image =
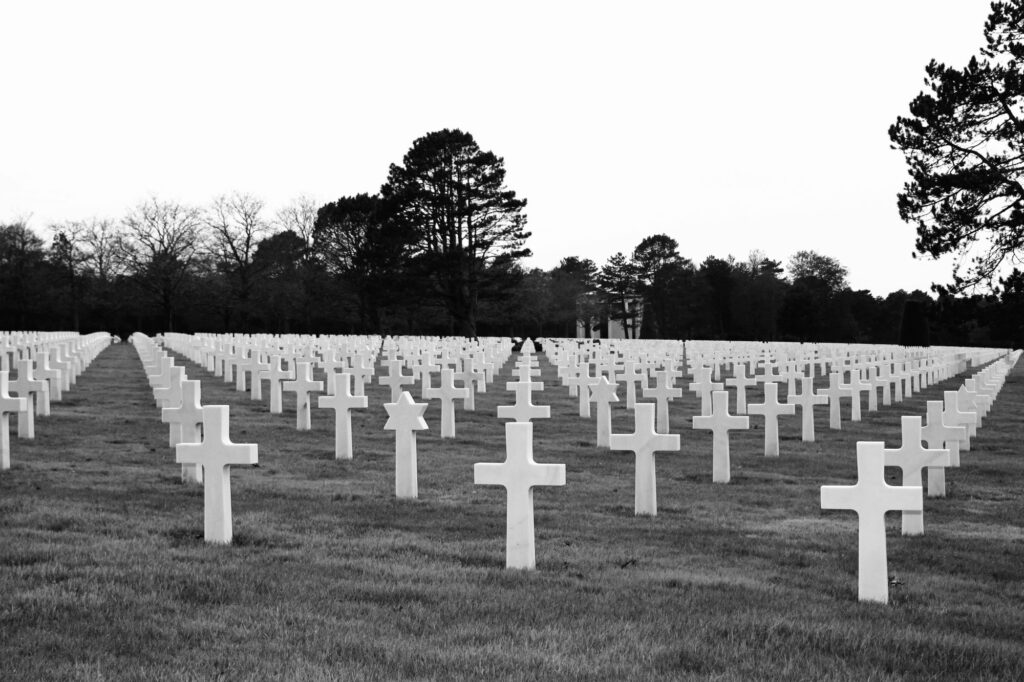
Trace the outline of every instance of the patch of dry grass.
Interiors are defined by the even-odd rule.
[[[733,483],[711,484],[710,434],[691,430],[689,418],[699,408],[693,395],[672,405],[673,431],[682,433],[683,451],[658,454],[658,517],[633,517],[633,456],[594,448],[595,424],[576,417],[576,404],[544,361],[545,390],[534,402],[552,405],[552,419],[535,422],[535,454],[538,461],[566,463],[567,486],[536,491],[538,572],[504,571],[504,490],[473,485],[472,463],[504,457],[504,428],[494,417],[496,405],[512,403],[502,387],[509,370],[478,399],[476,413],[457,412],[457,440],[438,439],[440,410],[435,402],[426,413],[432,431],[419,433],[419,501],[394,500],[393,434],[382,431],[384,390],[370,387],[370,409],[353,413],[355,460],[333,460],[333,412],[314,410],[312,432],[295,432],[293,407],[279,416],[191,364],[188,377],[203,379],[203,404],[230,404],[232,440],[259,443],[260,465],[232,468],[235,542],[226,548],[202,543],[202,490],[183,484],[134,350],[124,345],[106,350],[49,418],[40,421],[34,443],[13,438],[12,469],[0,476],[0,679],[642,679],[1019,679],[1024,678],[1024,556],[1021,495],[1024,388],[1020,372],[1012,374],[961,469],[948,472],[949,498],[926,501],[926,536],[904,539],[898,535],[898,514],[890,514],[889,569],[898,578],[889,607],[856,603],[856,519],[852,513],[819,510],[819,486],[854,482],[856,439],[899,441],[899,415],[924,413],[924,400],[939,398],[949,382],[832,433],[819,409],[818,443],[801,443],[797,418],[782,422],[782,458],[763,458],[760,429],[733,435]],[[614,408],[615,431],[632,431],[631,417],[621,402]]]

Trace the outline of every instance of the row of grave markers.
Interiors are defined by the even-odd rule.
[[[693,418],[693,427],[713,430],[713,481],[728,482],[728,429],[749,427],[749,414],[765,417],[765,455],[778,456],[777,416],[792,413],[799,404],[804,413],[804,438],[809,440],[806,424],[815,404],[829,402],[832,415],[839,412],[839,399],[850,398],[852,419],[859,419],[860,391],[869,391],[869,409],[877,409],[877,389],[882,389],[883,405],[999,355],[1002,351],[990,349],[939,349],[939,353],[870,350],[863,354],[837,351],[826,363],[806,356],[801,360],[778,360],[788,368],[780,372],[770,349],[759,347],[763,360],[713,354],[714,369],[704,366],[699,356],[689,368],[696,377],[690,388],[701,396],[702,414]],[[240,352],[232,341],[168,335],[162,340],[172,349],[206,361],[207,367],[231,380],[231,368],[250,373],[251,395],[257,399],[263,372],[280,375],[282,389],[296,392],[298,428],[309,428],[309,394],[323,385],[311,379],[310,369],[315,362],[327,371],[328,392],[317,404],[336,410],[336,456],[352,458],[349,409],[367,407],[362,387],[372,375],[376,358],[372,337],[351,341],[349,359],[326,343],[297,340],[287,361],[298,370],[295,379],[281,365],[287,351],[281,343],[265,340],[245,343],[249,349]],[[634,402],[636,382],[646,383],[648,371],[626,361],[619,368],[603,349],[570,349],[559,365],[559,376],[582,397],[580,401],[597,404],[598,445],[636,453],[635,513],[653,515],[657,512],[654,452],[679,450],[679,435],[664,433],[668,418],[657,419],[677,390],[669,384],[676,369],[670,364],[655,371],[660,384],[653,389],[656,404]],[[391,388],[393,401],[385,406],[389,416],[385,428],[396,432],[396,493],[400,498],[417,496],[415,431],[427,428],[423,415],[427,405],[415,402],[407,391],[399,390],[419,374],[424,397],[442,400],[442,437],[454,437],[454,400],[462,399],[467,410],[473,392],[486,390],[488,360],[502,360],[510,355],[507,341],[493,344],[492,353],[481,351],[480,361],[459,368],[459,352],[422,353],[422,348],[402,349],[390,338],[381,344],[389,374],[378,382]],[[543,390],[543,384],[530,380],[539,370],[529,343],[515,365],[519,381],[507,383],[507,389],[516,393],[516,405],[498,407],[498,417],[517,420],[506,425],[506,463],[474,466],[476,483],[505,485],[508,491],[507,532],[507,566],[534,568],[532,488],[539,485],[564,485],[564,465],[542,465],[532,460],[532,419],[549,415],[545,406],[532,405],[532,391]],[[887,456],[886,464],[904,470],[904,486],[921,494],[921,470],[929,469],[929,494],[944,494],[940,475],[957,457],[950,452],[969,445],[968,427],[992,401],[1011,362],[1009,358],[976,381],[970,378],[958,392],[947,392],[944,401],[928,401],[928,426],[922,427],[920,417],[904,417],[904,445]],[[635,429],[632,434],[611,434],[609,405],[617,399],[614,380],[618,370],[636,379],[627,381],[627,400],[633,388]],[[728,414],[729,393],[709,381],[722,365],[732,363],[738,410],[748,415]],[[811,387],[812,377],[792,371],[794,364],[831,370],[829,388],[816,395]],[[746,381],[764,383],[765,403],[748,405],[741,397]],[[777,382],[801,380],[802,393],[790,396],[786,404],[778,403]],[[903,533],[914,534],[921,518],[916,509],[907,509]],[[583,371],[579,358],[593,352],[597,374],[589,376],[590,356]],[[755,378],[744,373],[748,362],[755,368],[763,364],[764,373]],[[430,373],[440,368],[441,386],[431,387]],[[862,600],[880,600],[876,591],[861,589]],[[222,436],[221,445],[228,444],[225,407]],[[405,359],[412,359],[413,375],[404,375]],[[976,411],[960,410],[961,395]],[[554,340],[543,340],[552,345],[556,359],[562,349]],[[274,382],[271,378],[271,411],[274,411]],[[874,378],[871,386],[863,386],[865,376]],[[268,364],[260,357],[265,351],[272,359]],[[830,427],[839,428],[838,419],[830,419]],[[453,384],[459,374],[465,386]],[[244,377],[235,386],[244,391]],[[643,385],[645,398],[652,389]],[[881,537],[884,557],[884,524]],[[155,377],[165,376],[165,367]],[[942,421],[948,415],[954,424]]]
[[[17,438],[30,440],[35,438],[35,418],[51,416],[51,403],[63,401],[63,394],[75,386],[79,377],[101,351],[113,342],[111,335],[100,332],[84,336],[68,332],[13,332],[0,335],[0,471],[11,469],[10,415],[17,415]]]

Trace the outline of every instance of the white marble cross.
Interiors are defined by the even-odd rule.
[[[285,371],[282,362],[283,359],[281,355],[271,355],[269,367],[261,373],[260,379],[267,378],[270,392],[270,402],[269,411],[273,414],[279,414],[283,412],[282,382],[288,380],[294,379],[294,372],[292,367]]]
[[[878,393],[877,389],[879,385],[878,376],[878,370],[877,366],[872,364],[867,368],[867,382],[869,386],[868,391],[868,412],[878,411]]]
[[[365,383],[374,375],[375,371],[373,362],[369,357],[359,354],[352,359],[352,365],[349,369],[348,373],[352,375],[352,395],[357,397],[365,395]]]
[[[749,417],[728,414],[729,396],[728,391],[714,391],[712,395],[712,414],[692,417],[693,429],[710,429],[713,434],[713,482],[722,483],[728,483],[731,475],[729,440],[729,430],[749,429]]]
[[[579,374],[568,378],[566,382],[570,387],[574,386],[578,387],[579,411],[580,418],[590,418],[591,414],[590,407],[590,389],[599,382],[598,376],[591,376],[589,363],[581,363]]]
[[[6,470],[10,468],[10,457],[9,414],[14,413],[18,414],[30,411],[27,398],[10,396],[8,392],[8,371],[4,370],[0,372],[0,470]]]
[[[455,399],[465,399],[470,393],[470,389],[466,387],[457,387],[454,382],[454,370],[446,367],[441,370],[440,386],[436,387],[428,386],[424,392],[424,397],[428,399],[440,399],[441,405],[441,421],[440,438],[455,438],[456,434],[455,421]]]
[[[603,374],[590,389],[590,399],[597,404],[596,425],[596,443],[598,447],[609,447],[609,439],[611,431],[611,402],[618,402],[617,389],[617,384],[611,381]]]
[[[50,367],[49,362],[49,356],[44,352],[38,352],[35,357],[35,378],[46,380],[49,385],[49,402],[61,402],[63,399],[63,379],[62,372],[55,368]],[[49,404],[47,404],[45,413],[39,413],[43,416],[49,416]]]
[[[656,428],[659,433],[668,433],[670,422],[668,405],[669,401],[682,396],[682,389],[673,386],[674,373],[669,369],[655,371],[656,386],[652,388],[642,388],[643,398],[654,398],[656,406]]]
[[[203,422],[203,407],[201,403],[201,382],[197,380],[182,380],[181,385],[181,396],[177,405],[163,408],[161,412],[161,420],[171,425],[170,432],[170,447],[175,447],[180,443],[200,443],[200,426]],[[203,467],[195,464],[183,463],[181,474],[183,482],[203,483]]]
[[[747,366],[745,362],[736,362],[733,367],[733,377],[725,380],[725,385],[734,387],[736,390],[736,415],[742,415],[747,414],[746,387],[754,386],[758,383],[756,379],[747,375],[746,370]]]
[[[922,446],[923,436],[920,416],[903,416],[901,420],[902,443],[899,449],[885,449],[885,466],[901,468],[902,476],[902,486],[922,490],[923,480],[923,470],[927,467],[948,467],[950,459],[948,449],[927,449]],[[902,514],[902,535],[920,535],[924,533],[922,504],[920,508],[905,510]]]
[[[967,424],[968,436],[973,437],[977,435],[977,430],[982,424],[983,416],[982,407],[977,399],[977,392],[972,388],[968,386],[968,382],[974,383],[968,379],[957,391],[957,400],[962,409],[969,411],[975,414],[975,422]]]
[[[819,394],[827,397],[829,402],[829,415],[830,421],[829,425],[831,429],[841,430],[841,421],[840,402],[842,397],[849,397],[851,392],[849,387],[840,385],[841,378],[841,374],[837,372],[832,372],[829,376],[829,384],[828,388],[818,392]]]
[[[861,408],[861,392],[874,391],[872,384],[861,376],[860,371],[855,369],[851,371],[851,376],[850,383],[844,386],[849,392],[851,399],[851,422],[862,421]]]
[[[779,403],[778,398],[778,384],[774,382],[765,382],[764,387],[764,403],[747,404],[747,415],[761,415],[765,418],[764,441],[764,456],[779,457],[779,445],[778,416],[783,415],[795,415],[796,406],[788,403]]]
[[[814,421],[814,406],[828,403],[828,396],[816,393],[813,388],[813,377],[803,376],[801,380],[801,392],[797,394],[791,394],[787,396],[787,403],[800,407],[802,422],[802,441],[807,442],[814,442],[815,438]]]
[[[403,374],[404,363],[399,360],[390,360],[384,364],[390,372],[386,375],[382,375],[377,378],[377,384],[389,387],[391,392],[391,402],[394,403],[398,401],[399,397],[403,391],[403,386],[407,385],[411,385],[415,383],[415,375],[412,374],[408,375]]]
[[[698,369],[698,375],[694,382],[692,382],[687,386],[691,391],[696,393],[700,396],[701,404],[701,416],[708,416],[712,414],[712,403],[711,396],[712,392],[722,390],[723,384],[711,381],[711,369],[703,366]]]
[[[506,460],[502,463],[475,463],[474,468],[474,483],[480,485],[500,485],[505,487],[507,492],[506,537],[506,568],[532,570],[536,569],[533,492],[535,486],[565,486],[565,464],[538,464],[533,458],[533,425],[529,422],[510,422],[505,424],[506,436]]]
[[[172,406],[180,402],[181,394],[181,383],[185,378],[184,367],[175,365],[170,367],[170,372],[168,381],[166,385],[157,387],[152,389],[153,394],[158,408]]]
[[[414,499],[418,497],[416,431],[429,429],[423,417],[428,404],[424,403],[415,403],[410,393],[403,390],[396,401],[384,405],[389,417],[383,429],[395,431],[396,441],[396,467],[395,471],[396,497]]]
[[[320,392],[324,386],[322,382],[313,380],[311,374],[311,363],[304,361],[296,361],[296,379],[282,382],[283,390],[296,393],[296,430],[311,430],[311,401],[310,392]]]
[[[647,375],[638,362],[632,361],[625,361],[622,367],[622,371],[616,375],[616,380],[620,379],[625,382],[626,392],[626,408],[631,409],[636,405],[636,383],[641,381],[641,388],[646,390]]]
[[[469,361],[466,360],[461,363],[461,367],[454,374],[454,379],[462,382],[467,391],[463,400],[463,409],[466,411],[475,411],[475,382],[478,378],[483,379],[483,372],[473,370]]]
[[[257,464],[258,457],[256,444],[236,444],[231,442],[229,436],[229,406],[203,406],[203,440],[199,443],[181,443],[176,446],[176,462],[184,464],[195,464],[203,467],[204,481],[204,539],[211,543],[230,543],[232,538],[232,518],[230,484],[230,465]]]
[[[627,450],[635,453],[635,514],[655,516],[657,512],[655,457],[655,451],[680,451],[680,435],[659,434],[655,429],[655,405],[648,403],[636,403],[634,407],[634,432],[630,434],[611,434],[609,445],[612,450]]]
[[[249,358],[245,361],[243,366],[249,372],[250,392],[250,399],[256,401],[262,401],[262,379],[271,371],[271,365],[261,357],[262,353],[255,349],[251,349]]]
[[[944,391],[944,421],[952,426],[962,426],[966,428],[966,436],[963,440],[959,441],[959,448],[960,452],[969,452],[971,448],[971,427],[977,425],[977,415],[972,411],[968,411],[960,409],[960,403],[959,396],[957,391]]]
[[[884,476],[884,442],[857,442],[858,482],[852,486],[821,486],[821,509],[845,509],[857,512],[859,521],[858,562],[858,600],[888,603],[888,580],[885,526],[885,512],[892,510],[919,510],[923,508],[922,489],[887,485]]]
[[[513,406],[497,406],[497,415],[498,419],[512,419],[517,422],[528,422],[535,418],[550,418],[550,406],[537,406],[532,403],[532,390],[538,390],[542,391],[544,384],[540,382],[506,382],[506,389],[515,391],[516,401]]]
[[[882,396],[881,402],[883,406],[888,406],[892,404],[892,388],[893,378],[891,370],[891,362],[885,361],[879,367],[877,371],[877,377],[871,380],[876,388],[881,388]]]
[[[18,429],[18,438],[29,439],[34,439],[34,416],[37,412],[41,417],[49,413],[48,405],[49,389],[49,383],[45,380],[33,378],[33,364],[31,359],[22,359],[17,361],[18,375],[14,381],[9,381],[9,389],[19,396],[27,399],[29,409],[18,413],[17,425]],[[46,408],[45,414],[40,407],[45,404]]]
[[[927,401],[926,423],[921,432],[926,445],[930,449],[945,449],[949,451],[949,467],[959,467],[959,442],[966,437],[966,426],[949,426],[944,422],[943,401],[937,400]],[[946,497],[945,474],[945,466],[928,467],[927,496],[932,497]]]
[[[347,373],[338,374],[333,372],[328,375],[329,390],[327,395],[318,396],[318,408],[323,408],[335,409],[335,459],[353,459],[352,447],[351,415],[350,410],[354,408],[368,408],[368,399],[365,395],[357,396],[350,391],[350,386],[352,375]]]

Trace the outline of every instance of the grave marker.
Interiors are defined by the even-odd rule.
[[[416,431],[428,428],[423,416],[428,405],[424,403],[415,403],[410,393],[403,390],[397,401],[383,405],[389,416],[383,429],[395,431],[396,439],[396,498],[418,498]]]
[[[730,482],[731,472],[729,442],[729,431],[737,429],[749,429],[749,417],[745,416],[732,415],[728,414],[729,395],[727,391],[714,391],[712,395],[712,414],[707,416],[696,416],[692,417],[693,429],[710,429],[713,434],[713,482],[720,483],[726,483]]]
[[[610,382],[607,376],[602,375],[590,389],[591,400],[597,404],[596,427],[596,443],[598,447],[609,447],[609,439],[611,431],[611,402],[618,402],[616,383]]]
[[[949,466],[949,451],[944,449],[927,449],[921,446],[923,438],[920,416],[902,416],[901,421],[902,444],[899,449],[884,449],[885,465],[900,468],[902,475],[902,486],[922,490],[923,480],[922,472],[926,467]],[[924,533],[922,504],[915,508],[902,511],[902,535],[920,535]]]
[[[359,396],[353,394],[350,390],[351,374],[345,373],[332,373],[328,375],[329,388],[328,395],[318,397],[318,408],[335,409],[335,459],[352,459],[353,455],[352,451],[351,408],[368,408],[368,399],[365,395]]]
[[[921,510],[923,503],[920,489],[887,485],[884,476],[884,442],[857,442],[858,482],[852,486],[821,486],[821,509],[837,509],[852,510],[858,513],[858,601],[888,602],[888,579],[885,525],[885,512],[892,510]]]
[[[230,543],[232,538],[232,519],[230,485],[230,465],[257,464],[257,444],[235,444],[230,441],[228,432],[229,406],[203,406],[203,440],[199,443],[181,443],[176,446],[176,459],[178,463],[202,466],[204,481],[204,539],[211,543]]]
[[[797,407],[791,404],[778,402],[778,384],[774,382],[766,382],[763,387],[764,393],[764,403],[752,404],[747,405],[747,415],[761,415],[765,418],[764,441],[764,456],[779,457],[778,416],[783,415],[794,415]]]
[[[814,406],[828,403],[828,397],[822,394],[816,393],[813,388],[813,378],[805,375],[801,380],[801,392],[797,394],[789,394],[786,402],[800,407],[802,423],[802,441],[807,442],[814,442],[815,438],[814,423]]]
[[[0,470],[6,470],[10,468],[10,435],[9,414],[15,413],[30,412],[28,399],[21,397],[13,397],[8,394],[8,371],[4,370],[0,372]]]
[[[636,403],[634,407],[634,432],[630,434],[611,434],[609,445],[612,450],[626,450],[633,451],[635,455],[635,514],[655,516],[657,512],[655,457],[655,451],[680,451],[680,435],[659,434],[655,429],[655,405],[648,403]]]
[[[927,422],[921,432],[928,449],[946,449],[949,453],[949,467],[959,467],[959,442],[966,437],[966,426],[947,426],[943,419],[943,401],[927,401]],[[945,476],[945,466],[937,466],[928,468],[928,474],[927,497],[946,497]]]
[[[283,390],[296,393],[296,430],[311,430],[311,407],[310,393],[314,391],[320,392],[323,386],[322,382],[313,380],[311,374],[311,363],[306,361],[296,361],[296,379],[283,382],[282,386]]]
[[[532,570],[536,569],[533,492],[535,486],[565,486],[565,464],[540,464],[533,460],[533,425],[529,422],[511,422],[505,424],[506,436],[506,460],[502,463],[475,463],[474,468],[474,483],[478,485],[499,485],[505,487],[507,492],[506,535],[506,568]]]

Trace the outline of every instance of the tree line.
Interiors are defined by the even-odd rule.
[[[661,233],[644,238],[631,252],[615,254],[600,266],[582,256],[567,256],[553,269],[525,268],[524,202],[502,189],[514,216],[493,217],[491,232],[479,228],[475,243],[489,254],[470,261],[449,215],[445,228],[424,236],[411,220],[395,219],[394,197],[410,189],[387,186],[380,194],[348,196],[321,206],[299,197],[270,217],[261,199],[240,193],[218,197],[201,209],[151,197],[120,218],[65,222],[54,226],[50,245],[22,222],[0,226],[0,324],[7,329],[109,330],[115,333],[181,331],[300,333],[460,334],[532,336],[576,336],[578,328],[604,336],[616,324],[635,337],[966,345],[1024,346],[1024,275],[1016,270],[996,293],[966,295],[898,291],[882,297],[849,288],[846,268],[834,258],[809,251],[794,253],[785,266],[755,250],[744,259],[709,257],[698,264],[680,254],[677,241]],[[430,195],[417,188],[415,201],[428,204]]]

